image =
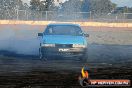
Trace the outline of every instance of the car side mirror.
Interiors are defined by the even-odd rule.
[[[89,37],[89,34],[84,34],[85,37]]]
[[[37,33],[39,34],[37,35],[42,37],[43,35],[43,33]]]

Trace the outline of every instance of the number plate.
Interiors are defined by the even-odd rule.
[[[60,52],[66,52],[70,50],[68,49],[64,49],[60,48],[59,51]]]

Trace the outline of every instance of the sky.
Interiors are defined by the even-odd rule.
[[[110,0],[115,3],[116,3],[118,7],[126,6],[131,7],[132,7],[132,0]],[[25,3],[28,3],[29,5],[30,0],[21,0]],[[65,0],[61,0],[63,1]]]

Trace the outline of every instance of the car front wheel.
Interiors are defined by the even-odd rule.
[[[42,53],[41,48],[39,48],[39,58],[44,60],[47,61],[47,57],[46,59]]]
[[[86,53],[82,56],[80,57],[80,61],[86,63],[88,59],[88,52],[86,50]]]

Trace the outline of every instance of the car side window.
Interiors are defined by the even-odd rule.
[[[47,27],[44,33],[45,34],[52,34],[53,32],[53,28],[51,27]]]
[[[50,27],[48,30],[49,32],[47,33],[52,34],[53,32],[53,28]]]

